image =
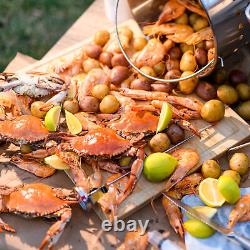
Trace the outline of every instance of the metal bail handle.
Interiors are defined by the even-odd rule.
[[[189,79],[193,77],[196,77],[203,72],[204,72],[211,67],[213,67],[214,66],[216,62],[215,59],[211,60],[208,64],[194,73],[185,77],[174,79],[164,79],[151,76],[146,74],[137,67],[130,59],[123,47],[119,36],[118,25],[118,9],[120,0],[117,0],[116,4],[115,13],[115,31],[116,37],[118,41],[119,46],[124,56],[129,63],[134,69],[135,70],[143,76],[154,81],[159,81],[167,83],[171,83]]]

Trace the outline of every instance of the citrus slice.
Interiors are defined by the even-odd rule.
[[[70,133],[75,135],[80,133],[82,131],[82,127],[81,123],[77,117],[68,111],[66,109],[65,112],[66,122]]]
[[[156,132],[157,133],[162,131],[168,127],[168,125],[172,118],[172,110],[169,104],[165,102],[164,102],[162,106],[159,120]]]
[[[200,183],[199,188],[199,195],[201,199],[207,206],[214,207],[220,207],[224,204],[225,200],[225,199],[219,191],[218,186],[218,180],[213,178],[206,178]]]
[[[233,204],[237,202],[240,198],[240,189],[238,185],[231,176],[221,176],[218,180],[218,189],[219,191],[228,203]]]
[[[55,132],[57,129],[59,122],[61,110],[61,107],[59,106],[54,106],[54,107],[50,109],[47,113],[45,117],[45,120],[44,120],[46,128],[50,131],[53,132]]]
[[[217,209],[215,208],[210,207],[206,206],[197,206],[193,207],[195,210],[202,214],[210,219],[214,217],[214,216],[217,212]],[[191,215],[187,213],[188,214],[186,214],[189,219],[194,219]]]
[[[190,220],[188,220],[185,222],[183,224],[184,229],[194,237],[199,238],[207,238],[213,235],[215,232],[213,229],[204,223],[198,220],[192,219]]]
[[[45,163],[51,167],[52,167],[59,170],[64,170],[69,169],[69,166],[56,155],[53,155],[46,157],[44,160]]]

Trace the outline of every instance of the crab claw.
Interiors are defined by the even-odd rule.
[[[126,186],[125,187],[124,191],[122,192],[121,196],[118,197],[118,204],[119,204],[125,200],[133,190],[135,186],[137,181],[139,178],[141,174],[143,169],[144,151],[141,147],[140,149],[138,149],[136,156],[137,158],[133,163],[131,167],[130,176]]]
[[[14,233],[16,232],[14,228],[13,228],[7,224],[0,218],[0,234],[3,230]]]
[[[41,250],[45,248],[48,244],[48,249],[52,249],[52,247],[56,244],[60,237],[67,223],[70,221],[72,213],[70,207],[67,207],[55,213],[55,217],[56,216],[60,217],[60,220],[53,224],[49,229],[39,248],[39,250]]]

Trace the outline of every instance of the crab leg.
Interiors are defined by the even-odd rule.
[[[49,229],[39,248],[39,250],[41,250],[45,248],[48,244],[48,249],[52,249],[52,247],[56,244],[60,237],[66,225],[70,220],[72,215],[72,212],[70,207],[66,207],[61,210],[57,211],[54,215],[57,217],[60,217],[60,220],[53,224]]]
[[[137,158],[133,163],[131,167],[131,170],[129,179],[122,194],[118,197],[118,205],[128,197],[135,187],[136,183],[138,180],[140,176],[143,169],[144,151],[141,147],[140,149],[138,149],[136,156]]]
[[[201,134],[200,133],[189,121],[183,120],[174,119],[174,122],[179,125],[179,126],[185,130],[190,132],[198,136],[199,137],[201,137]]]
[[[44,178],[48,177],[54,174],[55,173],[55,169],[48,166],[47,165],[35,160],[27,159],[25,159],[19,156],[13,156],[11,159],[11,163],[12,163],[19,168],[31,173],[39,177]]]

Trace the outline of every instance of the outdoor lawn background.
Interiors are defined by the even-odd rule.
[[[39,60],[67,30],[79,16],[83,13],[93,0],[2,0],[0,3],[0,71],[3,71],[6,66],[15,55],[17,51],[31,56]],[[83,30],[79,30],[79,32],[84,32],[84,28]]]

